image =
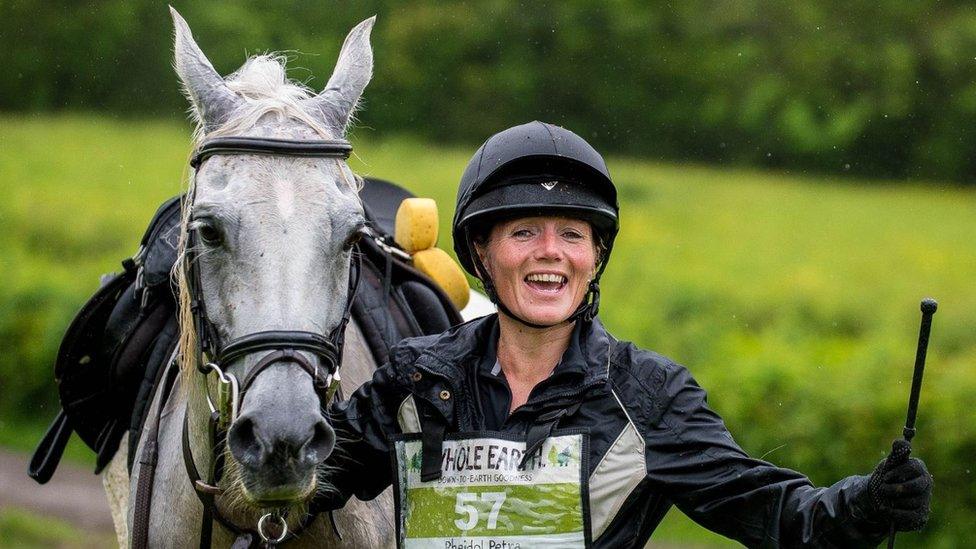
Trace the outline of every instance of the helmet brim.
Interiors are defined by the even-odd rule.
[[[546,177],[533,177],[533,178],[511,181],[494,187],[472,200],[466,209],[465,215],[458,221],[458,226],[468,226],[488,220],[494,222],[503,219],[540,215],[564,215],[568,217],[578,217],[593,223],[598,230],[615,232],[617,227],[617,213],[608,206],[606,199],[592,189],[564,179],[550,179]]]

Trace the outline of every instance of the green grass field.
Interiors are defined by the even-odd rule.
[[[60,520],[39,516],[27,510],[3,507],[0,511],[0,538],[4,547],[23,549],[41,548],[78,549],[92,549],[110,547],[116,544],[116,539],[112,533],[86,531]]]
[[[899,546],[953,547],[963,542],[976,509],[971,470],[976,452],[976,414],[969,405],[976,400],[976,190],[941,183],[835,180],[788,174],[651,163],[612,157],[607,161],[620,190],[622,230],[603,284],[602,320],[615,335],[670,356],[691,369],[738,441],[749,453],[807,473],[816,484],[829,484],[849,474],[869,472],[901,431],[914,357],[920,298],[930,295],[938,299],[914,453],[926,460],[937,481],[932,521],[924,534],[900,537]],[[4,276],[0,298],[0,443],[24,447],[27,433],[54,415],[50,368],[60,337],[72,314],[96,287],[99,273],[118,269],[119,260],[133,253],[149,217],[164,199],[179,192],[189,149],[189,127],[171,123],[86,117],[1,117],[0,126],[0,262]],[[444,148],[363,129],[352,136],[358,151],[351,164],[356,172],[394,180],[440,203],[442,247],[450,250],[449,228],[458,177],[474,148]],[[670,520],[654,539],[715,540],[688,523]]]

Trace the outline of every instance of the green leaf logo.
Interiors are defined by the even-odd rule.
[[[559,466],[562,467],[568,466],[572,458],[572,446],[566,446],[556,457],[556,461]],[[555,448],[552,449],[555,451]]]
[[[422,466],[421,455],[421,451],[417,451],[409,460],[407,465],[408,469],[413,471],[420,472]]]

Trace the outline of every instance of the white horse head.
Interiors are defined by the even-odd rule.
[[[328,334],[339,324],[347,302],[351,247],[365,221],[357,181],[345,162],[338,159],[244,154],[213,156],[201,165],[191,180],[193,203],[185,208],[184,231],[195,230],[198,236],[193,254],[185,255],[198,262],[200,289],[208,316],[223,342],[260,331],[287,330]],[[198,123],[197,144],[215,136],[240,136],[299,140],[343,138],[362,93],[372,74],[372,53],[369,40],[374,18],[363,21],[349,32],[325,90],[317,94],[287,79],[283,58],[267,55],[251,57],[236,73],[222,79],[196,44],[184,19],[171,8],[175,29],[175,66]],[[335,435],[323,416],[311,377],[294,363],[280,362],[261,372],[248,391],[228,435],[228,470],[238,502],[256,507],[299,506],[313,495],[317,488],[316,469],[332,450]],[[184,279],[181,302],[183,368],[189,385],[205,390],[203,376],[195,373],[196,341]],[[252,353],[230,365],[230,370],[241,380],[264,353]],[[190,398],[191,406],[206,406],[202,398]]]

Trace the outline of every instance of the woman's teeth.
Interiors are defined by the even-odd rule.
[[[564,276],[556,274],[533,274],[525,277],[526,283],[537,290],[547,292],[559,292],[564,286],[568,280]]]
[[[556,274],[531,274],[526,277],[526,281],[533,282],[541,282],[562,283],[566,282],[566,277]]]

